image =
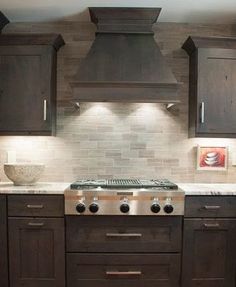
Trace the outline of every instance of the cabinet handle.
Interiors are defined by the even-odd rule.
[[[203,124],[204,124],[205,120],[205,103],[203,102],[201,102],[200,109],[200,123]]]
[[[42,205],[33,205],[29,204],[28,203],[27,208],[32,209],[41,209],[45,206],[41,204]]]
[[[140,271],[106,271],[106,275],[111,276],[122,276],[120,275],[127,276],[141,276],[142,274],[142,272]]]
[[[120,238],[118,237],[123,238],[131,237],[135,238],[134,237],[138,238],[142,237],[142,234],[140,233],[106,233],[106,237],[109,237]]]
[[[43,105],[43,118],[45,122],[47,119],[47,100],[44,100]]]
[[[37,222],[39,223],[34,222],[30,222],[29,221],[28,226],[36,227],[40,227],[44,226],[44,223],[42,222]]]
[[[207,224],[209,223],[204,223],[204,227],[209,228],[216,228],[220,227],[219,223],[215,223],[209,224],[211,223]]]
[[[215,211],[213,210],[218,210],[222,207],[220,206],[207,206],[207,205],[203,207],[205,210],[210,210]]]

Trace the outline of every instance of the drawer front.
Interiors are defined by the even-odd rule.
[[[180,254],[97,254],[72,254],[67,254],[67,287],[81,287],[79,286],[88,287],[116,287],[120,286],[137,287],[175,287],[179,286],[180,268]]]
[[[159,217],[126,216],[128,217],[120,216],[66,216],[66,233],[67,251],[70,252],[179,252],[181,249],[181,241],[182,217]]]
[[[36,216],[57,217],[64,217],[64,197],[59,195],[8,195],[8,216],[28,216],[32,217]]]
[[[185,217],[236,217],[236,197],[232,196],[188,196],[185,200]]]

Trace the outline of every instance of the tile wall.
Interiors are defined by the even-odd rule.
[[[178,182],[236,182],[236,167],[232,166],[233,157],[236,150],[236,139],[188,139],[188,56],[180,47],[189,35],[201,35],[208,36],[217,35],[224,36],[236,34],[235,26],[225,25],[182,24],[172,23],[159,23],[154,26],[155,38],[173,71],[178,81],[183,82],[180,94],[183,103],[170,113],[163,104],[90,103],[81,103],[80,111],[76,110],[71,102],[71,94],[70,81],[74,76],[82,58],[86,55],[94,39],[95,28],[91,23],[71,21],[62,21],[47,23],[13,23],[6,26],[3,33],[48,32],[61,33],[67,43],[58,53],[58,108],[57,137],[0,137],[0,179],[6,181],[2,166],[7,159],[7,151],[16,151],[17,161],[38,161],[46,164],[46,169],[42,181],[71,181],[82,178],[112,178],[127,177],[152,178],[163,177]],[[226,172],[196,171],[196,148],[197,144],[216,144],[229,146],[229,167]]]

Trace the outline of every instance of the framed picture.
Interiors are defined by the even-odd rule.
[[[220,147],[218,146],[198,146],[197,149],[197,170],[219,171],[223,171],[227,170],[228,154],[228,148],[225,146]]]

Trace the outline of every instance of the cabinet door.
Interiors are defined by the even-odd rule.
[[[52,85],[52,79],[53,75],[52,71],[53,53],[53,48],[49,46],[0,46],[0,71],[1,75],[0,80],[0,133],[18,134],[50,133],[52,118],[52,114],[51,97],[53,96]]]
[[[184,219],[184,232],[183,255],[182,282],[182,287],[235,287],[236,255],[235,241],[236,239],[236,219]]]
[[[21,286],[28,287],[65,287],[65,258],[64,235],[64,219],[46,219],[42,218],[38,219],[34,218],[9,218],[9,259],[10,287],[17,287]]]
[[[235,83],[236,73],[236,50],[230,49],[211,49],[199,49],[198,54],[198,102],[197,133],[221,134],[224,135],[236,133],[236,87]]]
[[[7,287],[8,285],[8,270],[7,265],[8,267],[7,256],[7,231],[6,204],[6,198],[4,195],[0,195],[0,286],[3,287]]]

